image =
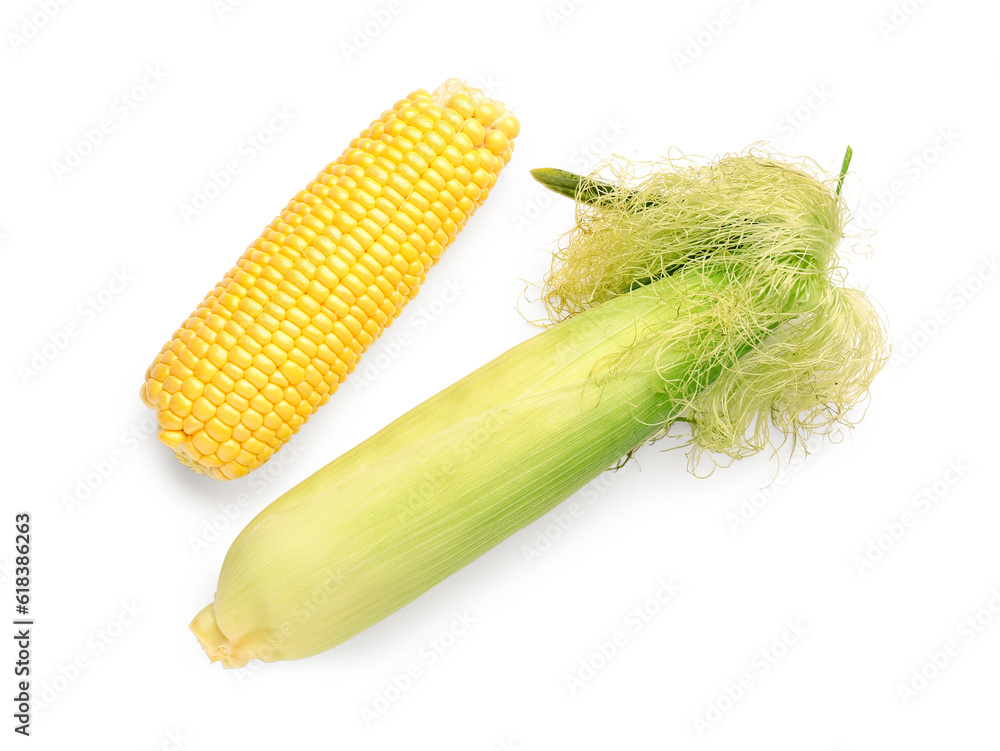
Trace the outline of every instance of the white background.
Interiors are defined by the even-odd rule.
[[[460,3],[435,0],[354,3],[245,1],[223,15],[212,2],[67,2],[8,0],[0,13],[3,119],[0,132],[0,244],[4,273],[5,500],[0,535],[0,613],[13,621],[13,513],[33,514],[33,690],[38,700],[27,745],[37,748],[196,749],[299,747],[318,749],[796,748],[843,749],[997,747],[996,711],[1000,698],[1000,562],[996,482],[996,281],[997,237],[997,8],[986,2],[715,2]],[[880,301],[890,320],[897,359],[877,378],[867,416],[841,444],[823,446],[804,462],[778,464],[764,455],[699,480],[686,473],[684,455],[646,446],[627,469],[577,496],[578,518],[546,516],[383,623],[321,656],[234,672],[209,663],[186,624],[209,601],[226,547],[255,513],[288,488],[414,405],[535,331],[525,320],[542,312],[521,293],[546,270],[554,240],[572,224],[571,202],[547,196],[527,173],[538,165],[579,169],[586,154],[653,159],[673,148],[704,156],[742,150],[758,139],[836,170],[848,142],[856,152],[846,194],[862,228],[874,254],[853,259],[854,279]],[[144,430],[151,414],[137,399],[144,371],[164,341],[284,203],[381,111],[416,87],[432,88],[451,75],[465,77],[510,104],[523,123],[512,160],[492,195],[427,280],[419,296],[361,363],[392,361],[360,388],[350,382],[266,468],[238,482],[216,483],[186,471]],[[198,215],[185,222],[180,209],[232,158],[241,170]],[[953,657],[907,702],[900,689],[951,641]],[[249,161],[244,143],[284,107],[292,121]],[[68,508],[66,499],[116,451],[121,460],[84,502]],[[763,675],[763,655],[792,622],[806,631]],[[35,353],[75,324],[76,335],[34,375],[25,375]],[[427,656],[458,614],[475,620],[432,664]],[[99,312],[80,313],[119,272],[130,280]],[[131,109],[122,102],[157,67],[165,76]],[[10,638],[2,653],[3,697],[14,695]],[[603,664],[597,646],[619,629],[626,642]],[[112,125],[96,148],[79,145],[103,117]],[[663,607],[649,599],[672,577],[680,592]],[[898,541],[880,535],[909,511],[913,522]],[[67,175],[53,167],[79,148],[90,153]],[[655,611],[637,632],[626,619],[637,607]],[[400,692],[392,681],[415,663],[420,675]],[[734,702],[726,698],[744,674],[753,682]],[[574,691],[583,661],[600,667]],[[527,555],[546,532],[554,539],[541,555]],[[10,701],[1,732],[13,736]],[[449,283],[463,292],[445,305]]]

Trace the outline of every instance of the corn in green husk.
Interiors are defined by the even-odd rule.
[[[749,153],[703,165],[671,164],[636,182],[631,167],[608,182],[545,170],[535,172],[540,181],[578,198],[578,224],[555,259],[543,296],[555,324],[434,396],[287,492],[261,512],[235,540],[224,562],[214,601],[190,625],[212,660],[238,668],[254,657],[267,661],[302,658],[330,648],[386,617],[552,508],[639,447],[683,423],[693,462],[704,452],[740,458],[787,439],[794,441],[845,426],[850,408],[865,398],[872,378],[885,361],[888,338],[866,295],[844,286],[836,254],[846,216],[836,176],[823,176],[816,167]]]

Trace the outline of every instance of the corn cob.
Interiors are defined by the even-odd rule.
[[[148,370],[140,393],[144,403],[157,411],[159,440],[174,450],[178,459],[194,470],[220,480],[240,477],[267,461],[331,395],[356,366],[362,354],[416,294],[427,271],[484,200],[510,157],[520,123],[502,105],[454,78],[432,93],[416,90],[377,119],[287,205],[165,345]]]
[[[725,159],[708,167],[654,175],[640,191],[589,181],[568,191],[595,208],[579,210],[581,221],[547,279],[545,299],[557,324],[510,350],[396,420],[274,501],[241,532],[225,558],[213,601],[196,615],[190,626],[211,660],[235,669],[255,658],[267,661],[302,658],[332,647],[386,617],[548,510],[643,443],[661,435],[675,422],[688,423],[692,447],[742,457],[766,448],[769,425],[791,440],[836,429],[885,361],[886,335],[866,296],[841,285],[835,249],[843,231],[843,204],[829,185],[796,166],[751,156]],[[540,170],[535,176],[551,187],[566,186],[564,177]]]

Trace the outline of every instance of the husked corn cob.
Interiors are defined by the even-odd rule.
[[[158,412],[159,440],[174,450],[179,460],[194,470],[220,480],[240,477],[267,461],[330,396],[356,366],[361,355],[416,294],[426,272],[485,199],[510,155],[520,125],[502,104],[452,78],[431,94],[419,89],[382,114],[287,205],[176,332],[148,369],[140,395],[145,404]]]

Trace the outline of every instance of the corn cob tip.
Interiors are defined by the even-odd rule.
[[[479,146],[480,139],[493,154],[501,157],[505,165],[510,158],[510,141],[518,136],[521,124],[503,102],[492,98],[479,89],[458,78],[449,78],[430,94],[433,105],[440,107],[450,107],[465,117],[473,118],[483,126],[481,139],[475,137],[479,132],[468,133]]]
[[[199,612],[188,626],[198,639],[201,646],[213,663],[219,661],[226,668],[239,668],[245,666],[250,659],[233,653],[229,640],[218,626],[215,614],[215,605],[214,601]]]

